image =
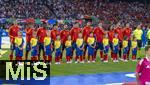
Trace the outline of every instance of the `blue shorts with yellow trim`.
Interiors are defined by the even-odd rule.
[[[51,49],[46,49],[45,54],[46,56],[51,55],[52,55],[52,53]]]
[[[26,51],[30,51],[31,50],[31,46],[30,42],[27,42],[26,47]]]
[[[104,47],[104,53],[107,54],[108,54],[109,50],[109,45],[105,46]]]
[[[38,56],[38,51],[37,47],[32,47],[31,52],[31,56]]]
[[[67,47],[66,50],[66,56],[72,56],[72,47]]]
[[[76,56],[83,56],[83,50],[82,50],[77,47],[76,50]]]
[[[123,48],[123,54],[127,54],[129,49],[130,48],[127,47]]]
[[[20,50],[17,46],[15,49],[15,56],[20,57],[24,56],[23,55],[23,50]]]
[[[100,49],[101,51],[105,48],[103,48],[103,43],[101,42],[97,42],[96,45],[96,50]]]
[[[113,53],[117,54],[119,51],[119,46],[117,45],[113,47]]]
[[[52,51],[50,45],[49,45],[44,48],[46,48],[45,51],[45,55],[48,56],[48,55],[52,55]]]
[[[132,51],[132,55],[137,55],[137,48],[133,48]]]
[[[57,57],[61,56],[61,48],[57,48],[59,49],[56,49],[55,56]]]
[[[87,47],[88,51],[88,56],[93,56],[95,52],[95,48],[94,48],[90,46]]]
[[[11,43],[10,46],[10,50],[15,50],[15,43]]]

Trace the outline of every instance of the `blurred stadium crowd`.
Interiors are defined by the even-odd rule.
[[[142,22],[146,24],[149,22],[150,22],[150,5],[148,4],[146,5],[142,3],[138,2],[131,2],[133,3],[125,2],[120,2],[122,1],[116,2],[109,2],[109,0],[106,1],[108,2],[103,2],[106,0],[0,0],[0,17],[5,17],[10,18],[8,17],[23,18],[29,18],[27,17],[50,19],[62,19],[62,20],[66,19],[70,20],[79,19],[83,18],[85,15],[94,16],[106,24],[110,24],[119,22],[119,21],[127,23],[128,22],[132,23],[132,25],[136,25],[140,22]]]

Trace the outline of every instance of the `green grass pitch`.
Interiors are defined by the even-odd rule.
[[[136,67],[137,62],[127,61],[129,62],[123,62],[121,61],[117,63],[113,63],[110,59],[108,63],[104,63],[100,61],[99,57],[99,53],[98,51],[97,59],[96,63],[86,63],[86,62],[83,64],[79,64],[81,63],[75,64],[74,62],[71,64],[66,64],[65,61],[65,53],[62,54],[64,54],[63,57],[63,63],[59,65],[55,65],[54,62],[52,64],[50,68],[51,77],[52,76],[56,76],[69,75],[84,74],[89,74],[102,73],[117,72],[134,72]],[[3,54],[1,58],[0,59],[1,60],[9,60],[9,50],[7,50],[7,52]],[[142,58],[143,56],[144,58],[145,51],[144,53],[144,49],[142,49],[140,54],[138,54],[138,57]],[[53,56],[53,62],[54,60],[54,54]]]

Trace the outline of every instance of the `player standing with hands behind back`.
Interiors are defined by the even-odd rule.
[[[140,53],[142,45],[142,40],[141,42],[143,31],[141,29],[141,25],[142,24],[138,25],[136,29],[134,30],[133,34],[137,40],[138,50],[138,55],[142,54]]]

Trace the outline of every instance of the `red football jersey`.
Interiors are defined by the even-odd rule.
[[[120,27],[118,27],[115,29],[115,33],[119,34],[118,35],[118,38],[121,42],[123,39],[123,29]]]
[[[15,36],[16,38],[18,35],[19,30],[20,32],[20,27],[17,25],[12,25],[11,27],[10,25],[9,31],[9,35],[11,43],[14,43]]]
[[[132,31],[131,28],[125,27],[127,28],[124,28],[123,36],[124,35],[125,36],[130,40],[131,39],[131,35]]]
[[[96,27],[94,29],[94,34],[96,38],[97,42],[102,42],[103,38],[104,33],[105,34],[102,28]]]
[[[77,40],[78,36],[78,35],[81,31],[81,29],[79,28],[72,28],[71,32],[69,33],[71,33],[71,37],[74,42]]]
[[[114,30],[110,30],[108,33],[108,37],[111,42],[112,42],[112,41],[114,37],[114,33],[115,35]]]
[[[33,32],[33,28],[26,28],[26,42],[30,42],[30,41],[32,37]]]
[[[90,33],[91,31],[92,33],[92,31],[91,27],[85,26],[83,29],[83,37],[85,42],[87,42],[87,39]]]
[[[61,34],[60,33],[59,30],[53,29],[51,31],[51,36],[52,40],[56,40],[57,35]]]
[[[44,43],[44,37],[46,37],[46,29],[42,27],[40,27],[37,31],[37,35],[40,43]]]
[[[66,42],[67,38],[70,34],[70,31],[68,30],[62,30],[60,33],[61,40],[63,44]]]

